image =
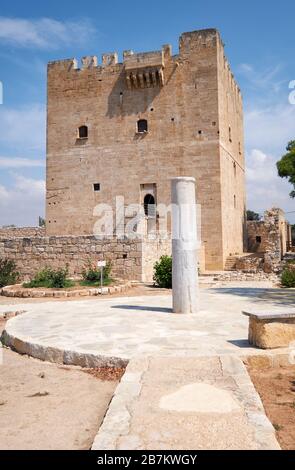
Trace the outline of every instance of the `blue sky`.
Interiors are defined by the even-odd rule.
[[[112,0],[105,2],[92,0],[85,2],[73,0],[38,2],[30,0],[1,2],[0,19],[0,80],[3,84],[4,100],[0,108],[0,224],[37,225],[38,215],[44,215],[46,64],[49,60],[87,55],[96,55],[100,58],[103,52],[117,51],[120,58],[123,50],[145,51],[158,49],[165,43],[172,44],[174,54],[178,52],[178,37],[182,32],[205,28],[216,27],[221,32],[229,61],[242,90],[244,99],[247,170],[248,207],[261,212],[272,206],[280,206],[288,212],[295,211],[295,202],[289,198],[290,184],[276,176],[275,163],[283,153],[288,140],[295,139],[295,105],[289,102],[289,82],[295,79],[294,46],[294,30],[295,2],[290,0],[278,2],[264,0],[241,2],[229,0],[205,2],[196,0],[133,2],[126,3]],[[287,216],[295,224],[295,213]]]

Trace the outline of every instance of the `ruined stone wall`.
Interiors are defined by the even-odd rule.
[[[23,237],[27,237],[44,236],[45,234],[45,227],[9,227],[7,228],[0,228],[0,238],[10,238]]]
[[[271,272],[280,270],[282,258],[286,252],[287,240],[287,229],[288,225],[285,219],[284,212],[281,209],[275,208],[264,212],[264,220],[258,221],[247,221],[248,247],[248,251],[254,253],[264,253],[264,263],[263,268],[265,272]]]
[[[96,57],[85,58],[80,69],[74,59],[54,62],[48,64],[47,173],[47,191],[46,218],[48,235],[91,235],[97,218],[92,211],[99,202],[114,205],[115,197],[121,195],[125,197],[125,205],[142,202],[141,188],[148,184],[155,187],[156,203],[171,204],[170,179],[176,176],[192,176],[196,178],[197,201],[202,207],[202,241],[205,251],[206,269],[222,269],[228,253],[242,251],[242,217],[244,196],[243,153],[239,154],[239,144],[243,148],[241,116],[241,99],[233,79],[227,70],[223,78],[223,47],[217,30],[206,30],[183,34],[180,38],[178,55],[172,56],[170,47],[165,45],[161,51],[135,55],[129,52],[124,54],[124,63],[118,63],[116,54],[103,55],[102,65],[98,66]],[[152,86],[143,79],[142,65],[148,69],[156,67],[159,81]],[[148,123],[148,133],[137,134],[136,126],[139,119],[146,119]],[[233,141],[229,148],[224,145],[226,128],[232,126]],[[88,139],[77,139],[78,128],[83,125],[88,126]],[[232,177],[234,160],[239,163],[236,180]],[[229,107],[225,113],[226,103],[219,104],[219,94],[222,101],[227,94]],[[93,183],[100,183],[100,191],[94,191]],[[236,194],[236,209],[233,208],[233,194]],[[134,79],[136,87],[132,85]]]

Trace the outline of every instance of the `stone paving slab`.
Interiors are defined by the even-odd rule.
[[[263,309],[267,306],[281,310],[290,307],[295,298],[295,293],[275,289],[235,288],[201,289],[201,310],[195,315],[179,315],[171,313],[171,296],[159,296],[131,297],[65,302],[67,301],[25,304],[18,304],[18,310],[27,312],[9,320],[3,335],[4,343],[18,351],[43,360],[90,367],[104,365],[125,365],[132,358],[150,355],[167,355],[194,356],[233,354],[241,355],[257,354],[258,350],[248,345],[248,319],[240,312],[250,309]],[[9,310],[9,305],[0,306],[0,312]]]
[[[118,386],[102,425],[92,446],[93,450],[210,450],[278,450],[280,447],[275,437],[274,428],[266,416],[260,399],[241,360],[235,356],[207,357],[152,357],[131,360],[121,382]]]
[[[260,311],[256,312],[257,311],[244,311],[242,312],[245,316],[252,317],[258,320],[269,320],[276,319],[280,320],[287,319],[295,319],[295,307],[291,310],[284,309],[283,311],[272,311],[272,309]]]

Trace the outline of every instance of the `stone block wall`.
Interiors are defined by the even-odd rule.
[[[0,238],[7,238],[26,237],[45,236],[45,227],[8,227],[6,228],[0,228]]]
[[[70,275],[75,276],[79,276],[85,264],[90,260],[93,262],[103,259],[112,262],[112,272],[113,276],[126,279],[141,280],[141,269],[142,257],[141,242],[126,240],[97,240],[94,236],[63,237],[54,236],[50,237],[38,237],[26,238],[4,239],[0,240],[0,257],[8,258],[15,261],[23,279],[29,279],[38,271],[47,265],[53,268],[65,267],[68,263]]]
[[[62,268],[68,264],[70,276],[79,276],[88,260],[95,262],[103,259],[112,262],[112,275],[117,278],[151,282],[153,277],[153,266],[162,254],[171,254],[171,241],[151,240],[109,239],[98,240],[93,236],[52,236],[48,237],[36,237],[0,238],[0,257],[14,260],[21,275],[21,280],[27,280],[33,277],[35,273],[46,266],[54,268]]]

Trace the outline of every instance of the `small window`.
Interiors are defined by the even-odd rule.
[[[236,208],[236,195],[234,195],[234,208]]]
[[[146,194],[144,198],[144,211],[146,216],[149,217],[155,217],[155,199],[153,195],[151,194]]]
[[[263,241],[262,240],[261,236],[256,236],[256,243],[260,243],[259,244]]]
[[[78,135],[79,139],[87,139],[88,137],[88,127],[84,125],[82,126],[80,126],[78,130]]]
[[[147,120],[143,119],[141,119],[137,121],[137,132],[140,133],[147,133],[148,131],[148,124]]]
[[[236,176],[236,162],[234,162],[233,165],[234,173],[235,178]]]
[[[232,135],[231,128],[229,125],[229,141],[232,142]]]
[[[100,183],[94,183],[93,186],[94,191],[100,191]]]

